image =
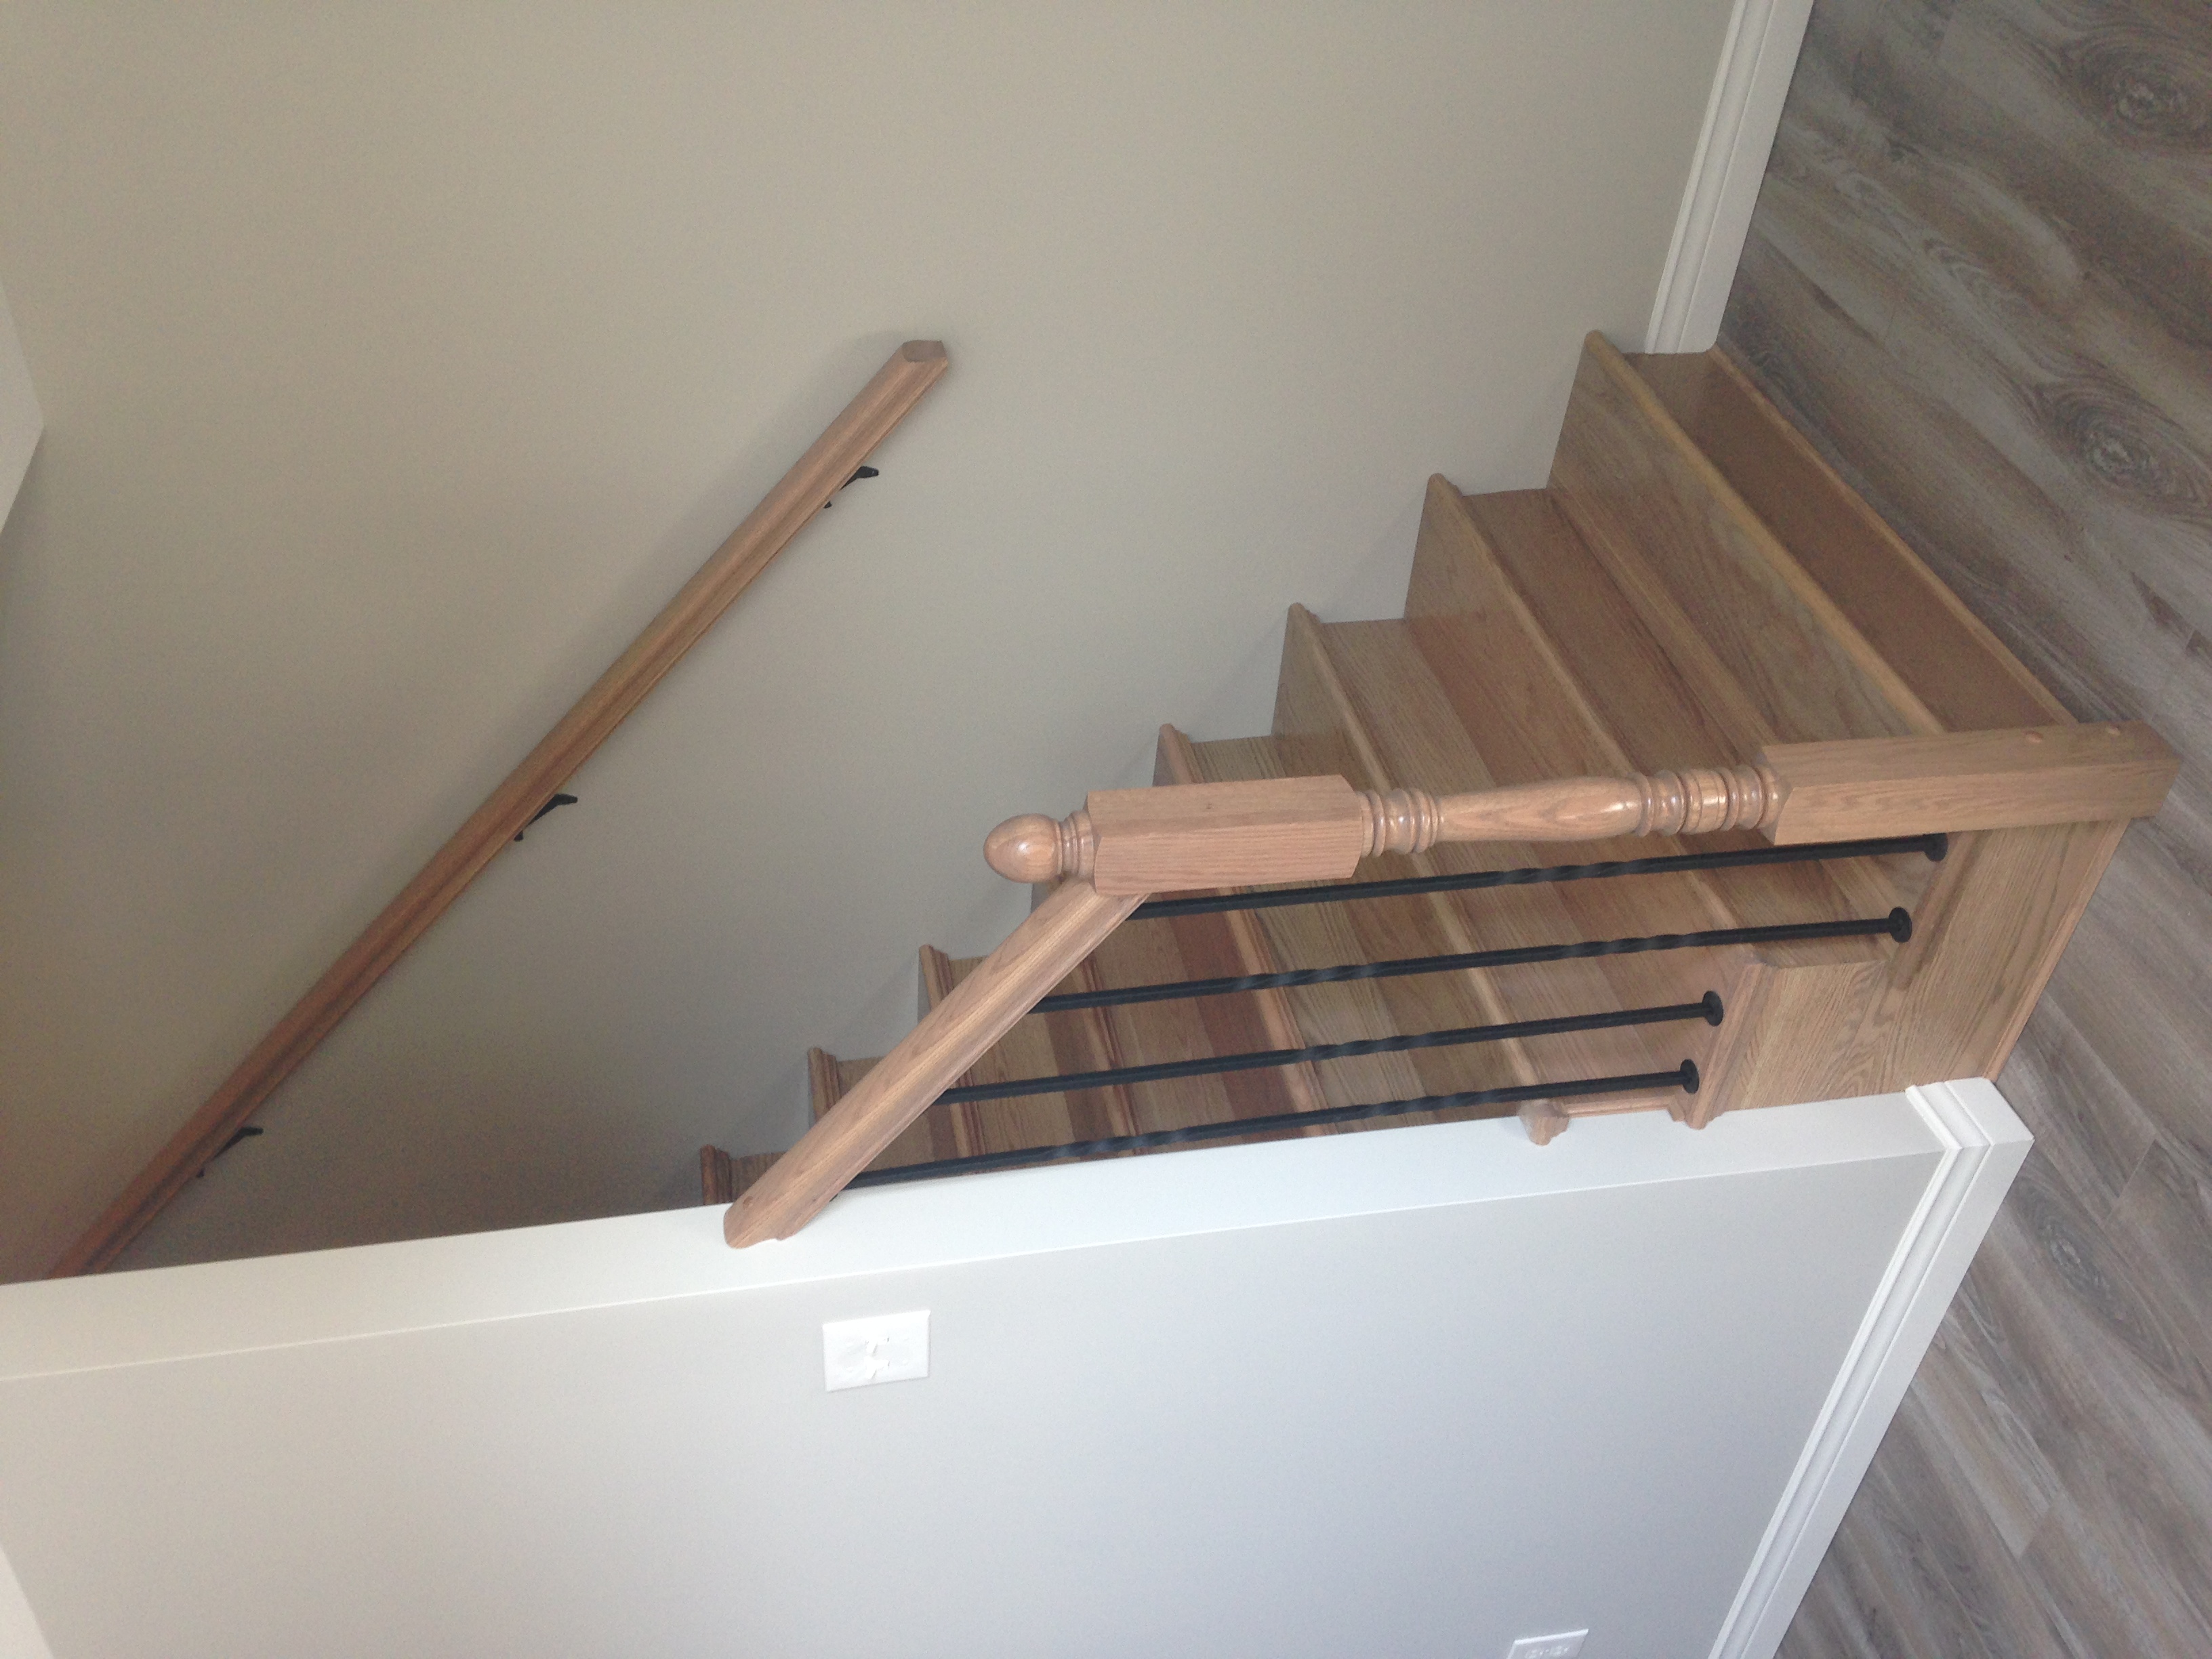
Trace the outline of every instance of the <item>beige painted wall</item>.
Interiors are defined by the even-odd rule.
[[[775,1146],[800,1126],[804,1047],[876,1053],[911,1019],[915,945],[983,949],[1019,910],[976,856],[991,822],[1138,775],[1162,719],[1214,736],[1264,728],[1283,607],[1300,599],[1330,617],[1395,613],[1425,474],[1487,489],[1540,479],[1583,330],[1634,342],[1650,308],[1729,8],[1727,0],[1380,4],[160,9],[18,4],[0,10],[0,266],[48,428],[0,548],[0,1272],[34,1273],[94,1212],[665,599],[901,337],[943,337],[955,368],[878,459],[886,476],[848,493],[572,786],[581,799],[511,852],[262,1115],[268,1134],[226,1157],[136,1253],[139,1263],[611,1212],[694,1200],[696,1146]]]

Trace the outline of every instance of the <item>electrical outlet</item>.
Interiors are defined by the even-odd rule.
[[[926,1378],[928,1374],[928,1311],[917,1311],[823,1324],[825,1389],[834,1391],[898,1381]]]
[[[1585,1629],[1549,1635],[1519,1638],[1513,1643],[1506,1659],[1574,1659],[1579,1655],[1589,1632]]]

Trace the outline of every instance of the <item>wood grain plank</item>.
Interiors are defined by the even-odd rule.
[[[1879,1523],[1864,1542],[1863,1560],[1883,1609],[1897,1616],[1899,1654],[1959,1656],[1965,1659],[2078,1659],[2045,1621],[2035,1585],[1984,1512],[1918,1399],[1908,1395],[1863,1490]]]
[[[1601,337],[1593,335],[1584,347],[1549,484],[1566,515],[1679,665],[1700,665],[1700,680],[1717,679],[1710,665],[1717,661],[1743,686],[1777,735],[1790,741],[1939,732],[1940,724],[1682,434],[1650,390]]]
[[[1101,1010],[1112,1033],[1112,1050],[1122,1064],[1144,1065],[1200,1059],[1217,1053],[1201,1001],[1215,999],[1141,1004]],[[1127,1090],[1135,1133],[1219,1121],[1256,1114],[1259,1097],[1241,1086],[1232,1092],[1227,1075],[1211,1075],[1130,1086]],[[1085,982],[1104,988],[1168,982],[1196,976],[1180,951],[1172,925],[1163,921],[1129,923],[1093,956]],[[1253,1028],[1232,1026],[1231,1042],[1248,1048]],[[1237,1016],[1216,1012],[1216,1018],[1235,1022]]]
[[[1340,1042],[1497,1021],[1504,1016],[1473,975],[1439,975],[1303,988],[1290,994],[1310,1042]],[[1450,951],[1460,935],[1445,931],[1432,904],[1419,899],[1387,899],[1337,905],[1300,906],[1256,913],[1272,954],[1288,965],[1309,966]],[[1413,1051],[1331,1061],[1316,1067],[1328,1104],[1352,1104],[1530,1080],[1516,1043],[1478,1050]],[[1339,719],[1342,688],[1331,682],[1317,628],[1303,626],[1295,616],[1285,653],[1285,679],[1302,686],[1296,695],[1328,711],[1322,718]],[[1241,744],[1208,744],[1198,751],[1206,769],[1262,773],[1288,769],[1290,740],[1279,738]],[[1350,763],[1365,734],[1339,730],[1325,740]],[[1404,861],[1385,858],[1363,861],[1361,877],[1404,867]],[[1389,1120],[1401,1125],[1443,1121],[1433,1114]],[[1302,753],[1320,739],[1310,733],[1297,741]]]
[[[1502,781],[1553,775],[1574,763],[1626,764],[1624,746],[1582,682],[1585,664],[1622,730],[1643,732],[1656,725],[1676,742],[1721,741],[1696,717],[1648,711],[1678,684],[1654,649],[1639,650],[1634,617],[1602,603],[1610,586],[1594,570],[1565,585],[1588,605],[1555,612],[1567,644],[1537,614],[1535,573],[1571,563],[1581,544],[1553,514],[1523,507],[1490,520],[1513,536],[1511,545],[1493,541],[1468,501],[1432,489],[1412,602],[1425,611],[1409,624],[1430,660],[1438,664],[1464,723],[1483,719],[1483,764]],[[1838,1096],[1839,1079],[1870,1070],[1870,1057],[1854,1048],[1859,1011],[1872,997],[1886,949],[1864,939],[1778,950],[1621,958],[1611,976],[1626,1002],[1679,1001],[1717,988],[1731,1012],[1720,1032],[1674,1034],[1705,1075],[1706,1087],[1671,1109],[1700,1127],[1721,1110]],[[1610,937],[1886,911],[1901,895],[1881,869],[1848,871],[1855,907],[1822,872],[1730,871],[1727,884],[1704,876],[1572,885],[1553,890],[1579,937]],[[1389,705],[1397,721],[1408,704],[1401,698]],[[1515,579],[1516,566],[1532,571],[1526,586]]]
[[[2032,1157],[1975,1269],[1996,1326],[2004,1332],[2021,1417],[2063,1483],[2024,1560],[2051,1616],[2081,1652],[2177,1653],[2204,1650],[2204,1587],[2212,1578],[2212,1428],[2206,1421],[2207,1363],[2147,1262],[2140,1241],[2096,1224],[2054,1177],[2051,1165]]]
[[[2087,718],[2131,714],[2169,677],[2191,631],[2133,583],[2109,549],[2090,538],[2010,455],[1942,395],[1978,370],[1948,353],[1922,371],[1901,364],[1783,255],[1771,238],[1780,228],[1771,218],[1747,246],[1744,266],[1758,284],[1737,306],[1740,331],[1730,337],[1770,392],[1820,428],[1851,434],[1828,450],[1830,459],[2075,714]],[[1802,387],[1789,387],[1775,370],[1782,339],[1791,341],[1795,372],[1820,378]],[[1779,190],[1776,217],[1800,210]]]
[[[2071,388],[2097,384],[2100,367],[2050,324],[2036,329],[2036,348],[2025,351],[2013,336],[2035,312],[2033,278],[2013,289],[1927,216],[1942,181],[1917,179],[1834,137],[1814,155],[1831,167],[1799,183],[1770,175],[1771,205],[1747,250],[1745,270],[1754,278],[1731,337],[1733,347],[1779,404],[1832,439],[1828,452],[1844,474],[2077,715],[2130,714],[2167,674],[2191,627],[2177,599],[2132,568],[2136,538],[2159,539],[2155,514],[2133,511],[2136,492],[2106,482],[2106,471],[2160,472],[2173,446],[2148,449]],[[1884,303],[1875,333],[1872,303],[1834,296],[1804,276],[1804,265],[1829,269],[1845,240]],[[1874,198],[1887,235],[1851,239],[1823,210],[1844,194]],[[1785,378],[1778,366],[1784,338],[1797,367]]]
[[[1978,1504],[2015,1559],[2027,1551],[2054,1502],[2063,1501],[2064,1484],[2012,1395],[2014,1367],[1990,1321],[1975,1285],[1965,1285],[1933,1342],[1916,1378],[1914,1395],[1924,1412],[1926,1430],[1942,1446]]]
[[[2158,1138],[2157,1125],[2134,1101],[2069,1016],[2061,999],[2046,994],[2024,1028],[2019,1042],[1996,1081],[2009,1103],[2031,1131],[2041,1154],[2057,1168],[2078,1201],[2101,1224]]]
[[[1029,916],[933,1014],[890,1051],[864,1082],[816,1124],[726,1215],[724,1233],[733,1249],[790,1235],[821,1209],[946,1087],[1009,1030],[1027,1009],[1095,950],[1135,908],[1137,898],[1103,896],[1081,881],[1070,881]]]
[[[1300,1031],[1310,1043],[1335,1043],[1398,1035],[1400,1029],[1376,981],[1293,988],[1284,994]],[[1364,941],[1353,928],[1348,906],[1313,904],[1253,913],[1268,956],[1286,967],[1318,966],[1363,959]],[[1334,1061],[1316,1068],[1326,1105],[1340,1106],[1414,1097],[1425,1091],[1422,1075],[1406,1054],[1380,1054]],[[1194,745],[1194,757],[1204,775],[1213,781],[1285,775],[1301,762],[1283,754],[1280,738],[1214,741]],[[1311,755],[1317,738],[1310,732],[1297,747],[1300,757]],[[1328,753],[1342,760],[1350,751],[1340,741]]]
[[[1434,674],[1411,623],[1329,624],[1313,638],[1342,720],[1363,734],[1359,746],[1375,756],[1392,781],[1444,791],[1523,781],[1496,775],[1462,723],[1457,703]],[[1650,884],[1640,897],[1583,891],[1609,884],[1502,888],[1462,896],[1433,896],[1430,906],[1438,939],[1452,951],[1616,936],[1589,929],[1636,925],[1651,918],[1698,918],[1692,926],[1709,926],[1713,913],[1697,890]],[[1614,957],[1461,975],[1496,1019],[1542,1018],[1622,1007],[1696,1000],[1711,984],[1711,965],[1650,957]],[[1686,1054],[1703,1060],[1711,1028],[1682,1026],[1650,1033],[1632,1030],[1566,1034],[1525,1042],[1515,1059],[1532,1080],[1626,1073],[1666,1068]],[[1436,848],[1420,857],[1370,860],[1376,868],[1422,873],[1502,868],[1540,860],[1528,846],[1496,842]],[[1568,1114],[1600,1107],[1592,1101],[1562,1103]],[[1635,1098],[1640,1104],[1677,1104],[1671,1096]]]
[[[1455,520],[1447,503],[1435,502],[1433,534],[1427,518],[1416,562],[1416,594],[1408,600],[1418,638],[1436,642],[1420,619],[1469,617],[1479,628],[1486,613],[1500,609],[1526,613],[1514,631],[1536,633],[1550,642],[1559,674],[1581,690],[1586,715],[1598,723],[1630,769],[1641,772],[1741,763],[1774,740],[1773,731],[1717,659],[1709,659],[1694,679],[1668,658],[1546,491],[1462,497],[1464,520]],[[1877,915],[1916,901],[1929,876],[1925,859],[1910,857],[1743,870],[1705,884],[1736,926],[1765,926],[1830,916]],[[1764,844],[1754,831],[1702,836],[1698,848],[1724,850]],[[1821,946],[1808,951],[1774,951],[1771,960],[1838,960],[1836,951]],[[1844,952],[1872,960],[1871,947]]]
[[[2072,718],[2060,703],[1931,571],[1752,385],[1723,350],[1698,354],[1632,356],[1629,360],[1686,434],[1948,731],[1972,731],[2050,725]]]
[[[2168,1145],[2212,1158],[2212,1103],[2207,1100],[2203,1079],[2212,1075],[2212,1024],[2203,1016],[2212,1001],[2212,954],[2205,945],[2212,931],[2212,902],[2136,833],[2125,839],[2051,981],[2050,997],[2079,1030],[2100,1062],[2100,1074],[2116,1084]]]
[[[2172,742],[2182,755],[2182,766],[2161,812],[2146,826],[2146,838],[2208,898],[2212,898],[2212,635],[2199,630],[2188,639],[2165,684],[2154,694],[2144,712],[2147,719]]]
[[[1180,919],[1170,924],[1186,962],[1199,976],[1252,975],[1278,972],[1281,969],[1251,912],[1232,911],[1217,916]],[[1252,1048],[1291,1049],[1306,1046],[1293,1006],[1283,989],[1269,989],[1200,1011],[1220,1054]],[[1267,1089],[1272,1112],[1314,1110],[1326,1103],[1318,1073],[1310,1062],[1272,1073],[1250,1074]],[[1190,739],[1172,725],[1162,725],[1157,741],[1155,784],[1179,785],[1231,780],[1209,778]],[[1256,1030],[1225,1029],[1223,1021],[1241,1017],[1256,1024]],[[1239,1115],[1260,1115],[1257,1106]]]
[[[1781,805],[1768,832],[1780,844],[1815,842],[1857,836],[1888,836],[2124,820],[2150,817],[2160,808],[2178,769],[2179,758],[2153,730],[2141,722],[2097,722],[2000,732],[1960,732],[1924,737],[1771,745],[1760,755],[1777,781]]]
[[[1855,1082],[1868,1071],[1869,1058],[1860,1051],[1860,1018],[1879,994],[1887,966],[1878,960],[1781,966],[1754,958],[1738,966],[1725,991],[1728,1037],[1711,1045],[1704,1086],[1682,1113],[1685,1121],[1701,1127],[1722,1112],[1843,1097],[1859,1092]]]
[[[934,1106],[907,1127],[868,1167],[884,1169],[954,1155],[957,1144],[951,1125],[949,1107]],[[818,1121],[878,1063],[877,1056],[844,1061],[817,1048],[808,1050],[811,1119]]]
[[[1858,1040],[1875,1088],[1891,1089],[1970,1075],[1999,1074],[2126,828],[2120,823],[1995,830],[1957,837],[1922,907],[1912,940],[1896,951],[1883,994],[1869,1011]]]

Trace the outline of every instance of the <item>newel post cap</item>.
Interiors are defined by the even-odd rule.
[[[1060,822],[1044,814],[1029,813],[1009,818],[990,831],[985,842],[985,860],[992,870],[1009,880],[1031,884],[1053,880],[1061,873]]]

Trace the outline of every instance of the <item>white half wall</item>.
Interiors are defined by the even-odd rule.
[[[0,1289],[0,1538],[60,1659],[574,1654],[1230,1655],[1500,1659],[1514,1637],[1589,1626],[1585,1659],[1685,1659],[1772,1652],[1760,1620],[1820,1550],[2027,1141],[1991,1089],[1974,1083],[1968,1108],[1896,1096],[1732,1115],[1696,1134],[1655,1114],[1586,1120],[1547,1149],[1498,1121],[1183,1153],[848,1194],[792,1241],[731,1253],[710,1209]],[[917,1309],[931,1314],[927,1379],[825,1393],[820,1324]]]
[[[507,852],[147,1240],[143,1264],[615,1213],[685,1201],[702,1140],[745,1152],[788,1143],[804,1123],[804,1051],[879,1054],[912,1018],[915,948],[986,949],[1022,911],[978,856],[991,823],[1144,777],[1160,721],[1213,737],[1265,731],[1285,609],[1297,599],[1332,617],[1397,614],[1428,474],[1481,489],[1541,483],[1585,331],[1642,337],[1713,82],[1729,0],[1226,4],[605,4],[405,8],[351,3],[270,9],[0,5],[0,266],[48,419],[37,470],[0,549],[0,1274],[41,1273],[609,662],[903,337],[944,337],[952,370],[878,456],[884,477],[847,491],[572,783],[580,799]]]

